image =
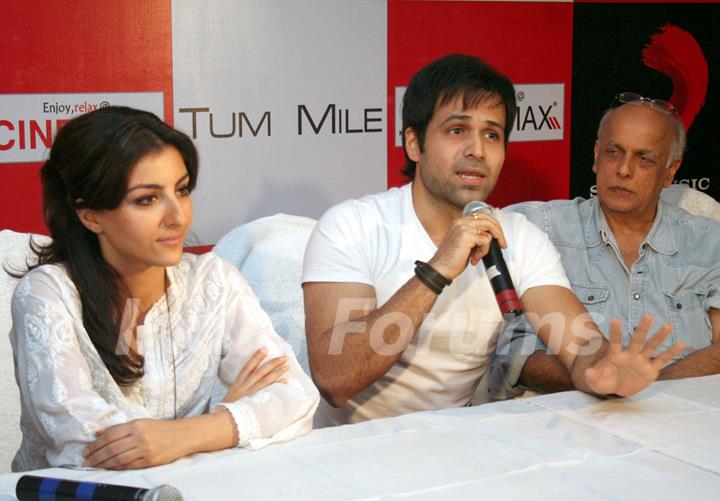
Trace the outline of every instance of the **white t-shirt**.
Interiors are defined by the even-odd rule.
[[[481,262],[477,267],[470,266],[443,291],[406,349],[386,374],[354,397],[343,408],[335,409],[323,402],[316,421],[318,425],[347,423],[423,410],[463,406],[468,404],[493,352],[504,323],[484,268]],[[411,184],[382,193],[344,202],[328,210],[319,221],[311,236],[305,253],[303,282],[350,282],[368,284],[375,288],[378,308],[414,275],[415,260],[429,261],[438,249],[419,221],[413,207]],[[520,298],[528,288],[544,285],[570,287],[557,252],[544,233],[519,214],[496,211],[495,215],[503,229],[509,247],[502,252]]]

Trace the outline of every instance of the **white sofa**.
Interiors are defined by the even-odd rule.
[[[302,266],[305,247],[316,222],[311,218],[281,214],[261,218],[235,228],[228,233],[215,245],[213,252],[233,263],[249,282],[262,307],[269,315],[277,332],[291,345],[303,369],[309,374],[304,325],[305,319],[301,282]]]
[[[19,417],[20,413],[20,402],[18,389],[15,382],[13,357],[9,339],[9,332],[11,328],[10,303],[13,291],[17,280],[8,275],[3,268],[18,271],[22,270],[31,256],[29,249],[29,234],[16,232],[3,229],[0,233],[0,372],[0,473],[9,472],[12,459],[20,443]],[[35,242],[47,242],[47,237],[35,236]]]

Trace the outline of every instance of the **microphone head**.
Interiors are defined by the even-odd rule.
[[[467,217],[477,213],[479,214],[483,213],[488,214],[492,214],[492,206],[484,202],[480,201],[471,201],[464,207],[463,212],[463,216]]]
[[[163,484],[155,487],[147,491],[142,497],[142,501],[183,501],[183,497],[180,491],[176,488],[167,484]]]

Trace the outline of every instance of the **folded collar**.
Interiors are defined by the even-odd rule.
[[[656,252],[666,255],[672,255],[678,252],[673,226],[667,214],[666,203],[659,199],[655,220],[643,244],[647,244]],[[581,215],[583,221],[585,242],[588,247],[593,247],[614,241],[614,237],[608,225],[600,206],[598,198],[594,197],[587,206],[583,207]]]

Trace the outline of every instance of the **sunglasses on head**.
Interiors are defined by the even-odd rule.
[[[669,115],[677,115],[678,113],[675,107],[670,103],[664,100],[648,98],[636,93],[630,92],[621,92],[614,97],[613,104],[614,106],[618,106],[621,104],[628,104],[641,105],[646,102],[653,109]]]

